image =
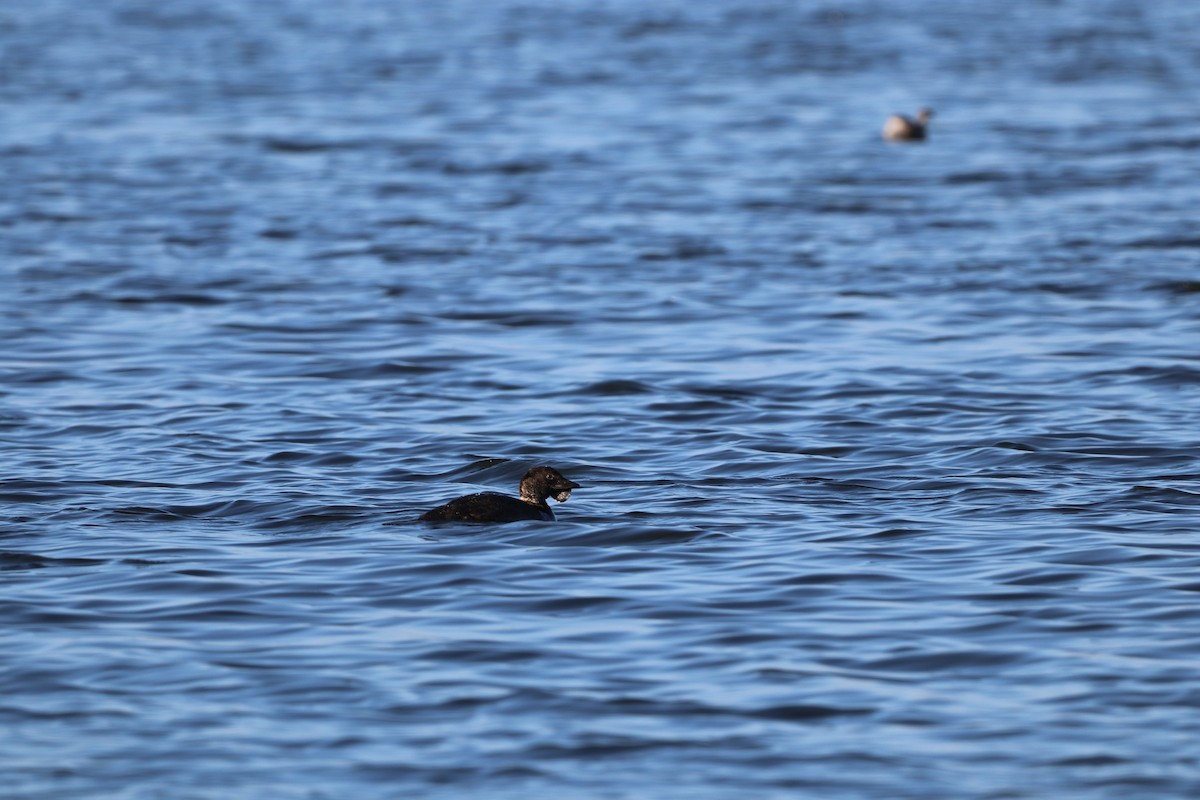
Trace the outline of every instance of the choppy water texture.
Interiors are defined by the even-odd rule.
[[[999,2],[410,2],[49,1],[0,4],[1,483],[0,753],[8,796],[34,798],[777,798],[1193,797],[1200,795],[1200,467],[1197,462],[1200,158],[1200,3]],[[486,527],[412,523],[423,509],[480,488],[512,492],[522,471],[548,462],[583,485],[550,523]],[[886,115],[927,104],[938,110],[926,145],[885,145],[877,134]]]

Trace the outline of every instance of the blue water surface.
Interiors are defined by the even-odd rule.
[[[1192,0],[685,2],[498,0],[0,2],[0,592],[0,766],[11,798],[630,798],[1178,798],[1200,796],[1200,228],[1200,6]],[[508,491],[535,464],[552,464],[581,485],[551,524],[416,524],[420,512],[468,491]],[[935,108],[927,143],[884,144],[885,117]]]

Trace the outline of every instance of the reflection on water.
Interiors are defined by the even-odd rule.
[[[1196,795],[1197,511],[1197,126],[1194,4],[1034,3],[1017,11],[949,3],[743,4],[374,3],[70,3],[3,9],[0,292],[1,603],[9,634],[0,646],[5,771],[19,796],[568,797],[1183,797]],[[447,498],[483,489],[511,492],[527,467],[547,463],[582,483],[551,525],[423,526],[414,517]],[[884,118],[924,105],[938,109],[928,143],[899,147],[879,141]]]

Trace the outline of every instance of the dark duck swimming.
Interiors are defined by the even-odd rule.
[[[551,496],[561,503],[567,500],[572,490],[577,489],[580,485],[568,479],[556,470],[547,466],[538,466],[529,470],[520,480],[519,499],[496,492],[483,492],[460,497],[423,514],[419,519],[423,521],[456,521],[490,523],[503,523],[530,520],[554,521],[555,515],[546,501]]]
[[[885,140],[894,141],[922,141],[926,139],[926,133],[929,121],[933,118],[933,109],[921,108],[915,119],[897,114],[888,118],[882,130],[882,136]]]

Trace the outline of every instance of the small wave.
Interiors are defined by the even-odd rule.
[[[625,379],[611,379],[588,384],[577,390],[572,394],[606,396],[621,396],[653,393],[655,389],[651,386],[640,381]]]
[[[73,557],[53,557],[21,552],[5,551],[0,551],[0,571],[10,571],[59,567],[89,567],[107,563],[101,559]]]
[[[1159,249],[1163,250],[1186,249],[1195,249],[1200,248],[1200,237],[1189,236],[1143,238],[1127,242],[1123,246],[1133,249]]]

